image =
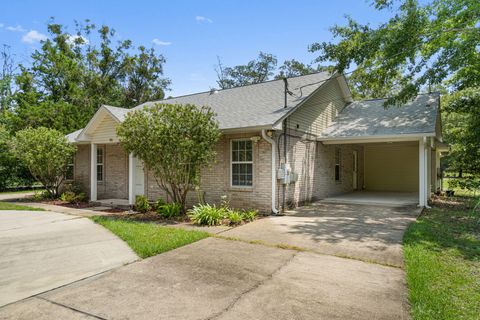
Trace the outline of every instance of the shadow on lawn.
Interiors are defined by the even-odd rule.
[[[431,209],[425,211],[415,224],[410,225],[404,239],[404,245],[413,246],[423,246],[435,251],[448,250],[454,250],[465,259],[480,262],[480,210],[473,211],[474,203],[471,198],[454,198],[456,199],[442,200],[435,200]]]

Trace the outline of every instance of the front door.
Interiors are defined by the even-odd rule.
[[[137,158],[136,160],[135,158],[135,172],[134,179],[135,183],[134,188],[134,194],[137,195],[144,195],[144,175],[143,164],[141,160]]]
[[[353,153],[353,175],[352,179],[353,183],[353,190],[358,190],[358,151],[354,150]]]

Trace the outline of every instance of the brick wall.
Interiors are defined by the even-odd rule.
[[[128,199],[128,156],[119,144],[99,144],[97,148],[103,148],[104,152],[104,180],[97,183],[97,199],[106,199],[111,198],[124,199]],[[81,184],[87,195],[90,195],[90,155],[91,145],[78,145],[75,160],[75,181]]]
[[[249,139],[253,136],[261,136],[260,132],[252,134],[221,135],[222,136],[216,147],[217,156],[214,163],[209,167],[203,169],[200,190],[190,192],[187,200],[189,207],[199,202],[199,194],[204,197],[205,201],[212,204],[219,204],[223,195],[227,195],[230,200],[231,206],[237,208],[255,208],[263,212],[271,212],[271,145],[263,139],[253,145],[253,187],[249,188],[245,188],[231,187],[230,174],[230,144],[232,139]],[[169,200],[164,191],[159,188],[151,172],[146,175],[146,194],[150,200],[155,200],[160,197],[164,199]]]

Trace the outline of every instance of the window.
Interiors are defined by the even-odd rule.
[[[253,145],[251,140],[232,140],[231,145],[231,182],[232,186],[251,187],[253,184]]]
[[[104,165],[104,155],[103,148],[97,148],[97,181],[103,181],[104,173],[104,169],[103,171]]]
[[[74,157],[76,156],[72,156],[69,160],[68,165],[67,163],[65,178],[67,180],[74,180]]]
[[[340,148],[336,147],[335,150],[335,181],[340,181],[341,177],[341,152]]]

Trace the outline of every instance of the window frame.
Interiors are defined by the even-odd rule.
[[[96,165],[96,172],[97,178],[96,176],[97,183],[103,183],[105,176],[105,149],[102,147],[97,146]],[[98,169],[100,165],[102,169],[101,172],[101,179],[98,179],[98,173],[99,173]],[[98,161],[98,159],[99,151],[101,151],[102,161],[100,164]]]
[[[65,181],[74,181],[75,177],[75,160],[76,158],[75,153],[69,160],[69,162],[67,163],[65,175]],[[70,178],[68,177],[68,173],[70,170],[70,166],[71,168],[72,177]]]
[[[249,138],[240,138],[236,139],[231,139],[230,142],[230,146],[229,150],[230,156],[229,155],[230,161],[229,171],[230,179],[229,177],[230,182],[230,186],[231,188],[240,189],[253,189],[254,187],[255,168],[254,167],[254,145],[253,141]],[[234,185],[233,182],[233,165],[235,164],[250,164],[252,167],[252,184],[250,185]],[[251,143],[252,159],[251,161],[233,161],[233,142],[244,141],[249,142]]]
[[[341,148],[339,147],[335,147],[334,152],[334,178],[335,182],[339,183],[342,181],[341,164],[341,156],[342,158]],[[338,169],[338,180],[337,177],[337,167]]]

